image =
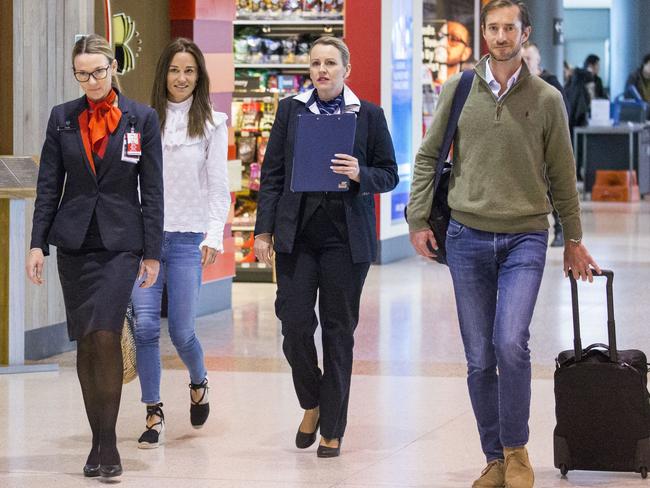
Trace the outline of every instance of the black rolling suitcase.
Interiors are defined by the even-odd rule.
[[[613,271],[603,270],[602,276],[606,277],[609,346],[604,344],[593,344],[582,350],[579,319],[577,284],[571,275],[574,337],[574,349],[561,352],[556,360],[555,383],[556,417],[557,422],[554,432],[554,463],[564,476],[570,470],[581,470],[639,472],[646,479],[650,462],[650,399],[647,388],[647,361],[645,353],[638,350],[616,350],[616,336],[612,294]]]

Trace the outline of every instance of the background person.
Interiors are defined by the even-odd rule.
[[[562,95],[568,116],[569,108],[568,101],[563,88],[556,76],[546,70],[541,68],[541,56],[537,45],[529,41],[525,45],[523,51],[523,57],[531,73],[541,78],[559,91]],[[554,236],[551,242],[551,247],[563,247],[565,243],[561,224],[557,210],[553,207],[552,213],[554,221]]]
[[[585,59],[584,63],[583,68],[588,71],[593,75],[593,83],[594,81],[593,89],[592,98],[603,99],[607,99],[608,96],[603,86],[602,80],[599,76],[600,68],[600,58],[594,54],[589,54]]]
[[[147,289],[155,282],[158,274],[162,238],[163,202],[162,159],[158,117],[153,109],[130,100],[120,93],[116,76],[117,62],[108,42],[100,36],[90,35],[76,41],[72,54],[73,72],[85,96],[52,108],[40,162],[30,253],[27,259],[27,275],[34,284],[42,284],[42,268],[50,245],[57,246],[57,263],[65,304],[69,338],[77,342],[77,372],[92,433],[92,447],[83,470],[85,477],[113,477],[122,474],[121,460],[117,447],[115,429],[121,397],[123,368],[120,338],[126,310],[136,276],[144,279],[140,286]],[[125,149],[126,136],[134,133],[133,148]]]
[[[160,341],[160,313],[163,288],[166,283],[168,300],[168,329],[172,342],[190,375],[190,421],[194,428],[201,428],[209,416],[208,382],[203,350],[194,330],[203,266],[214,263],[216,254],[223,251],[223,232],[230,205],[227,171],[227,115],[212,110],[209,94],[210,82],[203,55],[196,43],[180,37],[165,48],[158,61],[151,99],[152,104],[159,116],[162,135],[165,197],[165,222],[160,275],[152,287],[145,289],[136,286],[133,290],[133,302],[137,325],[135,333],[138,371],[142,393],[142,402],[146,404],[146,429],[137,442],[140,448],[157,448],[165,425],[160,393],[161,374]]]
[[[626,88],[630,86],[634,86],[643,100],[650,103],[650,52],[644,56],[641,66],[630,75],[626,83]]]
[[[276,313],[282,324],[283,350],[291,366],[294,385],[301,406],[305,412],[296,437],[296,447],[305,448],[313,444],[320,424],[321,440],[317,452],[318,457],[338,457],[346,425],[353,356],[354,332],[358,322],[361,292],[371,262],[375,259],[377,250],[373,193],[392,191],[399,181],[391,137],[382,110],[369,102],[359,100],[345,82],[351,71],[349,49],[339,38],[324,37],[315,41],[310,50],[310,76],[315,88],[307,92],[280,102],[263,163],[255,232],[255,254],[260,261],[270,264],[275,248],[277,279]],[[295,133],[298,114],[331,114],[349,111],[358,115],[353,155],[332,154],[332,171],[350,177],[350,189],[346,192],[328,192],[295,193],[290,190]],[[313,336],[318,325],[315,309],[317,294],[323,345],[323,372],[319,368]]]

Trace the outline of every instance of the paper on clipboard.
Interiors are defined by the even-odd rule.
[[[356,113],[344,113],[331,115],[302,114],[298,115],[297,127],[295,136],[291,186],[293,192],[347,191],[349,187],[349,180],[347,176],[334,173],[330,168],[336,153],[352,155],[356,128]]]

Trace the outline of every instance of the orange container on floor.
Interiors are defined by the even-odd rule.
[[[635,171],[630,171],[620,170],[615,171],[605,170],[597,170],[595,182],[592,188],[592,201],[604,201],[623,202],[640,201],[640,194]]]

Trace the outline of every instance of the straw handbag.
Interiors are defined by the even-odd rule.
[[[125,316],[121,338],[121,344],[123,363],[123,382],[124,384],[128,383],[137,377],[136,360],[136,354],[135,339],[134,335],[135,331],[135,317],[133,311],[133,306],[130,301]]]

